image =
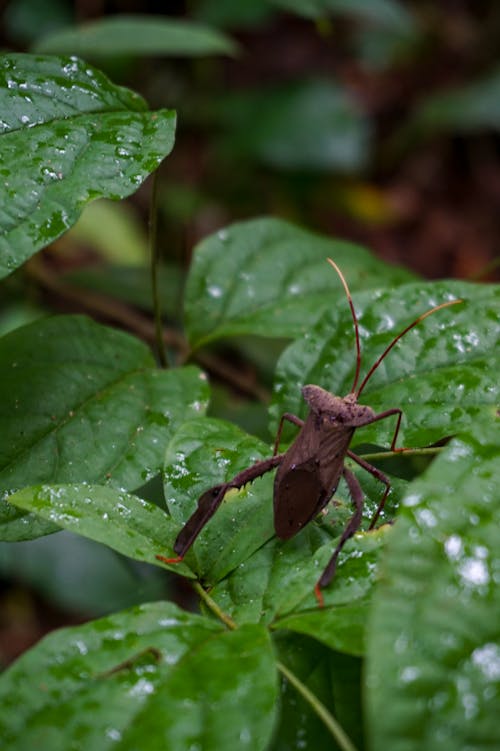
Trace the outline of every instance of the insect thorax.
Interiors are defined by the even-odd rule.
[[[302,388],[302,395],[312,411],[317,415],[323,417],[324,421],[336,426],[343,425],[350,427],[357,427],[368,423],[375,417],[375,413],[369,406],[358,404],[356,400],[356,395],[351,393],[343,397],[339,397],[316,385],[307,385]]]

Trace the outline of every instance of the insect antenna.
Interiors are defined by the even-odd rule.
[[[350,291],[346,281],[340,269],[337,265],[331,258],[327,258],[328,263],[333,267],[340,279],[344,288],[350,308],[355,331],[356,353],[356,367],[354,379],[350,393],[355,393],[357,384],[359,379],[361,363],[361,357],[360,342],[358,321],[354,307]]]
[[[455,299],[440,304],[426,311],[419,316],[410,324],[396,336],[374,363],[364,378],[356,392],[356,397],[358,398],[369,380],[375,371],[387,355],[395,345],[403,336],[427,317],[444,308],[464,302],[460,299]]]

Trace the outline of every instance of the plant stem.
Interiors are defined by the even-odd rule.
[[[201,585],[199,582],[194,582],[193,587],[200,597],[205,603],[207,606],[219,619],[223,623],[231,630],[237,630],[237,625],[233,619],[222,610]]]
[[[368,453],[362,455],[362,458],[368,461],[379,459],[388,459],[400,456],[414,456],[437,455],[443,450],[444,446],[436,446],[432,447],[412,448],[405,449],[404,451],[384,451]]]
[[[158,285],[158,270],[160,260],[157,239],[157,199],[158,171],[154,171],[152,179],[152,189],[149,219],[149,238],[151,265],[151,279],[155,326],[155,335],[157,352],[159,361],[162,368],[168,368],[167,354],[163,334],[163,327],[159,292]]]
[[[281,673],[306,701],[311,707],[325,725],[335,740],[342,751],[358,751],[352,743],[340,725],[324,705],[297,676],[282,663],[277,660],[276,665]],[[204,589],[199,582],[194,582],[193,587],[200,597],[211,611],[231,630],[236,630],[238,627],[235,621],[223,611]]]
[[[355,747],[340,725],[328,710],[300,679],[282,663],[278,660],[277,665],[278,669],[282,674],[312,708],[325,725],[342,751],[357,751]]]

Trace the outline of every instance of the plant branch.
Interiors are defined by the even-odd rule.
[[[298,677],[281,662],[277,660],[276,664],[278,669],[281,673],[306,701],[325,725],[335,740],[342,751],[358,751],[352,743],[338,722],[319,699],[316,696]],[[202,586],[199,582],[194,582],[193,587],[209,609],[228,629],[235,630],[238,628],[237,623],[219,607]]]
[[[360,455],[364,460],[368,461],[380,459],[385,459],[404,456],[414,456],[437,455],[443,450],[444,446],[432,446],[434,447],[411,448],[406,449],[403,451],[386,451],[374,452]]]
[[[277,665],[278,669],[282,674],[304,699],[323,722],[342,751],[357,751],[355,747],[340,725],[337,721],[324,705],[297,676],[282,663],[277,660]]]
[[[206,591],[199,582],[194,582],[193,587],[200,597],[217,618],[231,630],[237,630],[237,625],[233,619],[222,610]]]

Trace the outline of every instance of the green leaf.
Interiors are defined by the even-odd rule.
[[[114,85],[101,73],[79,59],[15,54],[0,57],[0,109],[2,113],[2,180],[0,192],[0,276],[6,276],[37,251],[58,237],[75,223],[85,204],[104,196],[117,200],[131,194],[171,151],[174,141],[175,113],[167,110],[150,112],[142,98],[131,91]]]
[[[149,700],[135,722],[124,735],[122,749],[129,751],[139,748],[189,750],[195,748],[228,751],[245,747],[257,751],[267,749],[273,730],[278,696],[275,660],[268,633],[263,626],[244,626],[235,631],[224,633],[206,641],[186,655]],[[144,745],[145,736],[149,745]]]
[[[199,370],[191,367],[165,372],[157,369],[149,349],[141,342],[125,333],[99,325],[83,317],[61,316],[42,320],[16,330],[0,339],[0,387],[3,397],[0,411],[2,430],[0,436],[0,489],[5,492],[40,483],[94,482],[105,483],[132,490],[160,471],[165,445],[182,420],[202,414],[208,399],[207,384]],[[38,521],[33,528],[15,509],[3,502],[0,515],[2,540],[26,539],[40,533]]]
[[[365,652],[366,626],[370,609],[370,600],[359,598],[350,603],[330,607],[325,611],[319,610],[292,615],[284,618],[274,624],[274,628],[285,628],[301,634],[307,634],[337,651],[361,657]],[[336,580],[333,586],[337,587],[338,582]],[[340,587],[343,582],[341,578]]]
[[[120,15],[82,24],[77,28],[70,27],[56,31],[38,40],[34,46],[34,51],[40,53],[76,55],[89,58],[117,55],[133,55],[150,56],[166,55],[175,56],[234,55],[238,48],[234,41],[218,30],[186,20],[135,14],[130,16]]]
[[[136,560],[160,565],[155,556],[170,548],[176,535],[177,527],[161,508],[136,496],[112,488],[83,483],[63,485],[39,485],[23,489],[9,496],[9,503],[23,510],[35,513],[52,524],[104,544],[120,553]],[[188,569],[182,564],[171,569],[179,573],[190,576]]]
[[[60,630],[44,639],[9,668],[0,678],[0,732],[4,745],[13,751],[41,747],[55,751],[77,748],[83,751],[98,751],[113,747],[122,751],[140,748],[145,751],[203,749],[235,749],[245,745],[257,751],[267,748],[273,727],[277,696],[277,681],[273,651],[265,628],[249,625],[234,632],[223,631],[213,621],[183,612],[171,603],[156,603],[138,607],[81,626]]]
[[[227,131],[222,142],[222,147],[238,157],[247,156],[273,168],[294,170],[319,171],[356,172],[365,167],[369,156],[370,140],[370,123],[361,110],[345,89],[331,82],[319,78],[280,86],[269,86],[226,95],[214,106]]]
[[[211,596],[221,608],[238,622],[261,622],[271,624],[274,629],[287,629],[310,635],[334,649],[354,655],[364,654],[365,624],[362,619],[367,612],[376,576],[376,561],[387,531],[387,525],[369,533],[359,533],[347,543],[340,557],[335,578],[327,588],[322,590],[325,606],[319,610],[313,589],[335,548],[338,537],[331,538],[326,523],[320,527],[313,521],[287,543],[273,539],[241,564],[238,568],[211,590]]]
[[[185,305],[186,328],[192,348],[197,348],[213,340],[235,335],[248,334],[276,337],[297,337],[307,330],[324,310],[333,308],[344,295],[340,282],[325,260],[327,256],[333,257],[343,268],[353,288],[367,288],[386,283],[390,285],[400,284],[412,278],[410,273],[400,268],[388,266],[377,260],[365,249],[348,242],[322,237],[278,219],[261,218],[235,224],[212,235],[201,242],[195,250],[186,288]]]
[[[373,749],[407,750],[497,748],[500,744],[500,728],[497,720],[500,697],[500,665],[498,523],[500,512],[500,456],[497,425],[489,426],[478,420],[473,434],[463,434],[452,442],[424,476],[409,488],[397,523],[391,533],[381,567],[382,575],[369,629],[369,647],[366,701]]]
[[[500,126],[500,69],[492,71],[483,78],[459,88],[447,91],[443,91],[424,100],[414,118],[413,127],[428,131],[471,132],[487,129],[499,130]]]
[[[463,298],[465,302],[440,311],[423,321],[400,341],[373,375],[359,401],[371,406],[377,413],[393,407],[401,408],[404,414],[398,441],[399,446],[425,446],[455,433],[477,419],[491,422],[500,393],[497,375],[500,366],[498,350],[500,297],[500,287],[446,281],[403,285],[396,289],[358,295],[354,300],[359,319],[363,363],[362,376],[397,334],[422,313],[436,304],[455,298]],[[275,425],[283,412],[305,415],[305,408],[300,389],[307,383],[316,384],[337,395],[346,395],[351,390],[356,360],[352,319],[346,302],[343,312],[332,310],[326,313],[306,337],[293,343],[283,354],[278,364],[271,411]],[[358,429],[354,441],[389,445],[395,428],[395,417]]]
[[[271,0],[271,4],[310,18],[319,18],[329,14],[343,14],[356,17],[371,23],[379,24],[394,31],[405,32],[412,28],[414,22],[411,15],[401,3],[394,0]]]
[[[282,632],[274,638],[280,661],[336,718],[340,720],[334,700],[333,688],[335,669],[334,661],[337,656],[318,642],[298,634]],[[302,696],[293,685],[283,678],[280,697],[280,718],[270,751],[284,751],[290,749],[326,749],[335,751],[339,748],[325,726],[309,703]],[[353,690],[351,697],[353,706],[359,703],[359,685],[357,695]]]
[[[221,628],[211,620],[182,611],[171,603],[154,603],[136,607],[84,625],[60,630],[46,637],[14,663],[0,678],[0,732],[4,747],[16,751],[32,747],[65,751],[70,747],[98,751],[112,747],[120,749],[126,748],[120,741],[124,732],[135,724],[142,711],[174,672],[181,671],[183,658],[189,661],[191,652],[221,635]],[[145,741],[141,746],[144,750],[160,748]],[[148,735],[146,723],[143,727],[146,740]]]
[[[214,419],[204,418],[185,422],[174,435],[167,448],[164,469],[164,493],[170,514],[180,527],[196,509],[198,497],[210,487],[230,479],[239,472],[259,460],[269,456],[273,453],[262,441],[245,433],[233,424]],[[213,583],[219,580],[268,540],[273,534],[272,511],[272,477],[270,473],[239,491],[233,490],[227,493],[223,503],[203,531],[186,558],[186,562],[199,577]]]

